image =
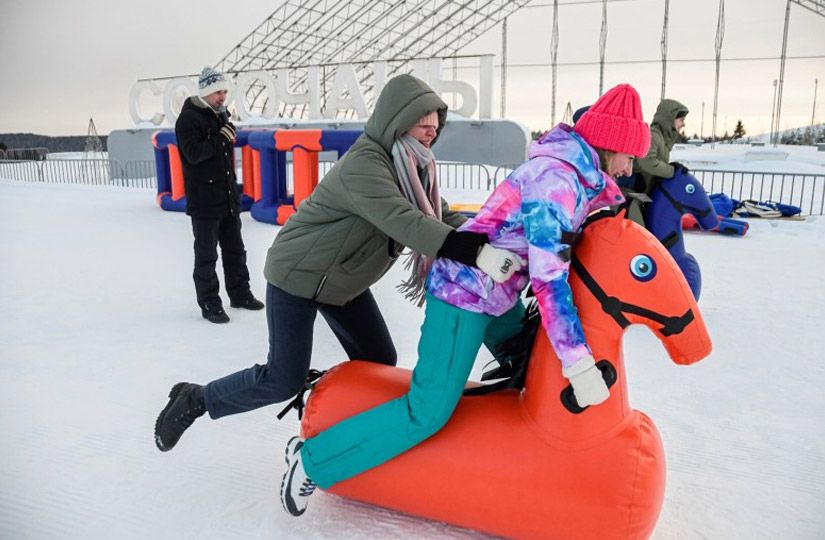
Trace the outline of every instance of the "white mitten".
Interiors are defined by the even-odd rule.
[[[578,361],[571,366],[562,369],[563,374],[571,383],[576,400],[581,407],[592,405],[596,405],[606,400],[609,396],[609,390],[602,376],[602,372],[596,367],[593,356],[588,356]]]
[[[506,250],[497,248],[489,244],[484,244],[478,254],[476,261],[476,266],[491,277],[495,281],[499,283],[505,282],[516,272],[522,269],[527,264],[524,260],[516,254]]]

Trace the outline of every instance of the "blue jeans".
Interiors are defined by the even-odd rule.
[[[309,370],[312,350],[314,320],[318,311],[324,317],[350,359],[364,360],[395,366],[397,354],[385,322],[371,293],[367,290],[344,306],[333,306],[294,296],[268,283],[266,297],[266,305],[269,334],[269,352],[266,365],[256,365],[208,383],[204,393],[207,410],[213,419],[232,414],[244,412],[287,400],[295,396],[303,387]]]

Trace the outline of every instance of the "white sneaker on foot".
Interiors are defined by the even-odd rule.
[[[286,449],[287,469],[282,480],[280,493],[282,505],[287,512],[294,516],[301,516],[306,509],[309,496],[314,492],[316,485],[306,474],[301,459],[301,449],[303,445],[303,440],[296,436],[289,440]]]
[[[303,440],[297,436],[293,436],[288,442],[286,446],[285,455],[285,463],[289,466],[291,456],[296,452],[296,445],[303,444]]]

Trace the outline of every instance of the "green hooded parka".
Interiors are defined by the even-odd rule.
[[[381,92],[363,133],[348,151],[323,178],[310,196],[301,203],[296,213],[288,219],[268,251],[264,273],[268,282],[293,295],[331,305],[343,305],[364,292],[389,269],[405,246],[431,257],[436,256],[448,233],[466,220],[461,214],[450,210],[442,198],[442,222],[428,217],[412,205],[401,192],[391,153],[393,143],[428,113],[437,110],[439,120],[438,135],[445,125],[447,106],[425,82],[408,75],[401,75],[390,80]]]
[[[663,99],[658,106],[651,124],[651,143],[647,155],[634,163],[634,172],[641,181],[637,181],[636,187],[638,191],[648,194],[652,191],[654,178],[671,178],[674,173],[674,168],[670,164],[670,152],[674,145],[678,141],[680,136],[673,125],[680,113],[683,117],[688,111],[687,107],[678,101],[670,99]]]

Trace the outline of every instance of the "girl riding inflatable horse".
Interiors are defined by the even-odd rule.
[[[609,397],[608,387],[585,339],[568,284],[572,238],[592,211],[624,201],[614,178],[631,172],[633,156],[645,156],[650,142],[649,128],[643,121],[638,93],[626,83],[613,88],[598,99],[573,128],[561,123],[532,145],[528,161],[514,171],[492,194],[476,216],[459,229],[487,234],[492,245],[516,254],[501,266],[502,275],[513,274],[503,282],[456,261],[436,258],[429,273],[425,316],[410,388],[405,395],[339,422],[306,441],[294,436],[286,448],[288,466],[281,485],[282,506],[292,515],[301,516],[316,485],[327,488],[392,459],[436,433],[447,423],[459,400],[482,342],[492,348],[517,333],[524,308],[519,295],[530,284],[535,294],[546,333],[561,363],[561,371],[572,387],[576,402],[582,407],[597,405]]]

